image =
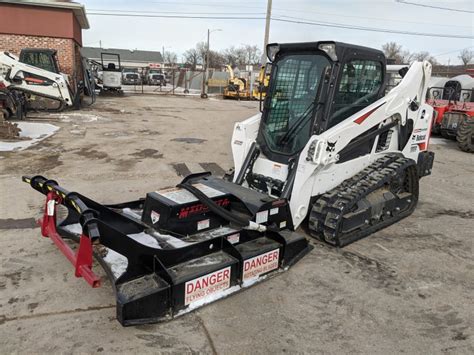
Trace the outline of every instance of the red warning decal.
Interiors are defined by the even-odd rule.
[[[230,287],[231,266],[224,268],[187,282],[186,281],[185,288],[185,295],[184,304],[187,305],[193,302],[203,299],[210,295],[226,289]]]
[[[279,248],[271,251],[257,256],[244,261],[243,270],[243,281],[250,280],[270,271],[277,269],[279,265]]]

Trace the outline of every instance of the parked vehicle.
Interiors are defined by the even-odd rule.
[[[122,84],[127,85],[141,85],[142,82],[140,74],[137,68],[124,68],[122,72]]]
[[[163,74],[150,74],[148,78],[148,83],[149,85],[153,85],[166,86],[166,82],[165,75]]]
[[[101,93],[110,92],[114,92],[121,93],[121,82],[122,70],[120,58],[120,55],[115,53],[101,53],[102,79],[103,84],[102,86]]]
[[[168,81],[165,74],[162,69],[148,69],[145,75],[144,76],[144,84],[151,85],[165,85]],[[160,76],[155,76],[158,75]]]

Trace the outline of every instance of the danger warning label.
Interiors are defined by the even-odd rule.
[[[243,266],[243,281],[250,280],[270,271],[277,269],[279,264],[279,248],[271,251],[257,256],[249,259],[245,260]]]
[[[193,302],[203,299],[210,295],[226,289],[230,287],[231,266],[224,268],[187,282],[186,281],[185,287],[184,304],[187,305]]]

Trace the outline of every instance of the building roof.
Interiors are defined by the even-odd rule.
[[[58,1],[44,0],[6,0],[0,2],[21,5],[38,6],[55,8],[72,10],[82,29],[89,29],[90,27],[87,17],[86,13],[85,6],[79,3],[73,2]]]
[[[156,63],[163,63],[163,58],[161,52],[155,51],[134,50],[111,48],[84,47],[80,50],[83,56],[89,59],[100,61],[101,57],[101,53],[115,53],[120,55],[120,59],[122,63],[127,62],[139,63],[143,64]]]

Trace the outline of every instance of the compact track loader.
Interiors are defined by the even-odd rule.
[[[102,205],[78,193],[65,191],[56,181],[39,176],[22,178],[26,183],[47,196],[41,226],[43,235],[50,238],[75,266],[76,276],[82,276],[91,286],[98,286],[101,280],[92,272],[92,257],[94,253],[111,278],[117,295],[117,318],[125,325],[157,321],[174,317],[242,289],[287,269],[312,249],[306,238],[294,230],[307,218],[311,235],[334,246],[343,246],[391,224],[411,214],[418,202],[419,179],[431,172],[434,155],[427,151],[433,110],[424,100],[432,66],[427,62],[412,64],[399,84],[385,97],[385,57],[381,51],[335,42],[314,42],[289,44],[270,44],[267,49],[271,70],[270,81],[261,114],[235,125],[232,141],[235,170],[224,178],[213,177],[210,173],[190,174],[177,187],[148,193],[144,199],[112,205]],[[67,207],[68,215],[62,222],[56,220],[58,206]],[[79,240],[77,251],[72,250],[63,238]]]
[[[8,52],[2,52],[0,55],[0,79],[6,87],[12,90],[16,90],[27,94],[31,94],[52,100],[58,103],[58,107],[53,111],[60,111],[67,107],[72,107],[79,97],[73,94],[70,86],[67,81],[57,69],[57,62],[54,68],[57,72],[47,70],[21,62],[19,58]]]

